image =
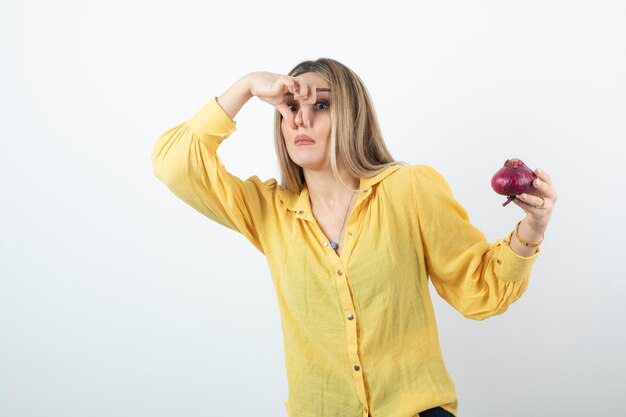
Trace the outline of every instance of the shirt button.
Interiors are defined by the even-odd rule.
[[[348,320],[353,320],[354,316],[352,314],[348,314],[347,316]]]
[[[323,246],[327,247],[329,243],[327,243],[329,242],[325,240],[324,242],[323,240]]]
[[[299,215],[303,215],[304,213],[305,212],[301,210],[296,213]]]
[[[499,264],[500,264],[503,262],[499,259],[498,259],[495,261]]]
[[[350,230],[348,233],[349,236],[352,236],[353,234]]]
[[[343,276],[343,272],[340,268],[338,271],[337,269],[337,275],[341,276],[342,274]]]
[[[363,410],[366,415],[367,413],[368,415],[369,411],[368,407],[364,407]]]
[[[354,370],[357,371],[361,370],[360,369],[360,366],[357,364],[354,365]]]

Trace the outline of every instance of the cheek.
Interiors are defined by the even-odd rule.
[[[282,140],[284,148],[286,149],[287,153],[291,155],[292,150],[292,146],[293,134],[290,133],[290,129],[282,125],[281,124],[281,129],[283,138]]]
[[[327,142],[331,141],[330,140],[331,132],[331,125],[330,121],[328,121],[321,126],[320,132],[322,137],[324,137]]]
[[[322,118],[320,126],[322,131],[325,132],[325,137],[330,137],[330,133],[332,128],[332,121],[330,116],[326,114],[326,117]]]
[[[283,120],[281,123],[281,132],[284,139],[287,140],[289,137],[290,131],[283,118]]]
[[[292,128],[285,119],[282,119],[281,124],[281,129],[282,133],[285,138],[293,137],[296,133],[296,131],[292,129]]]

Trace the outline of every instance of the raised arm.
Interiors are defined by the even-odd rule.
[[[315,88],[298,78],[263,72],[255,72],[242,77],[220,96],[212,99],[190,119],[162,133],[156,141],[151,155],[155,175],[176,195],[199,212],[211,219],[243,234],[263,253],[263,230],[267,223],[267,215],[272,208],[276,180],[262,182],[255,176],[242,180],[227,172],[217,154],[217,150],[221,142],[235,131],[234,117],[253,95],[274,106],[290,123],[294,122],[293,114],[286,103],[286,94],[292,94],[302,100],[312,100],[311,95],[315,93]]]

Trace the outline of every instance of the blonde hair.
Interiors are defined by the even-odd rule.
[[[384,142],[370,96],[364,84],[357,74],[343,64],[329,58],[321,58],[315,61],[304,61],[295,66],[287,75],[296,76],[309,72],[316,72],[330,84],[331,96],[330,114],[331,118],[330,149],[330,163],[335,178],[347,188],[351,188],[344,183],[339,175],[338,166],[343,165],[354,178],[366,178],[373,177],[392,165],[403,164],[393,159]],[[288,153],[281,127],[282,115],[276,110],[274,121],[275,146],[281,173],[281,186],[294,194],[299,194],[305,181],[302,168],[292,161]]]

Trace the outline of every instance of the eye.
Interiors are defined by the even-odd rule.
[[[315,109],[318,110],[325,110],[329,109],[329,103],[326,101],[319,101],[315,103]]]
[[[297,107],[293,104],[288,104],[288,107],[291,112],[297,112]]]

